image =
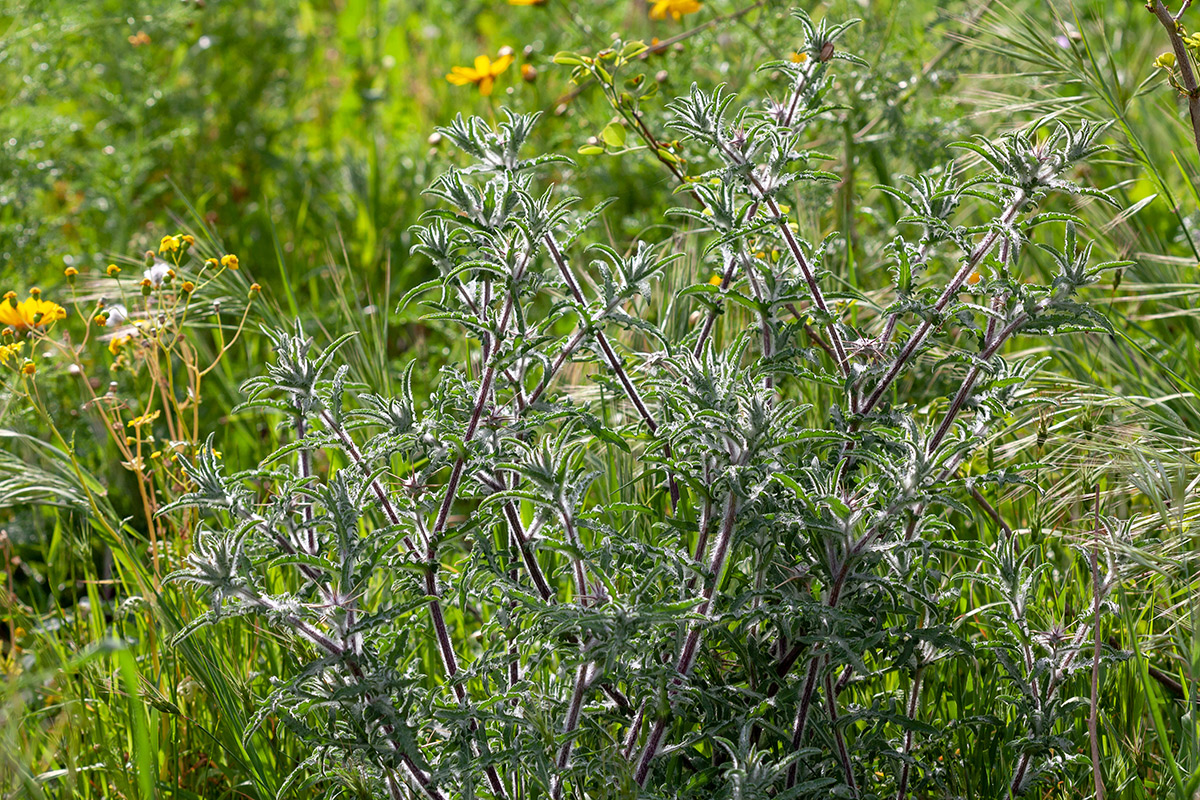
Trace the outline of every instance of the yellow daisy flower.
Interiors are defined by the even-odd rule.
[[[132,341],[132,336],[130,335],[115,336],[110,342],[108,346],[108,350],[114,357],[118,355],[124,347]]]
[[[31,293],[31,297],[14,305],[11,301],[0,302],[0,324],[21,330],[48,326],[57,320],[66,319],[66,310],[57,304],[50,301],[43,300]]]
[[[451,83],[458,86],[476,84],[481,95],[487,96],[491,94],[494,86],[495,78],[506,70],[513,60],[513,55],[504,55],[493,62],[487,55],[480,55],[475,59],[473,67],[454,66],[451,72],[446,75],[446,79]]]

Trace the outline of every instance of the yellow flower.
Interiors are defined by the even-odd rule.
[[[4,345],[0,345],[0,365],[7,365],[9,359],[18,356],[24,345],[24,342],[15,342],[15,343]]]
[[[11,301],[0,303],[0,323],[18,330],[47,326],[58,320],[66,318],[66,310],[62,307],[53,302],[42,300],[31,291],[31,297],[14,305]]]
[[[531,6],[544,4],[547,0],[508,0],[508,4],[516,6]]]
[[[181,241],[180,237],[176,236],[163,236],[160,241],[159,252],[160,254],[177,251],[180,247]]]
[[[73,267],[67,267],[64,271],[64,276],[70,279],[75,277],[79,274],[77,269]]]
[[[684,15],[695,13],[701,10],[702,4],[697,0],[655,0],[654,5],[649,14],[651,19],[662,20],[669,14],[677,21],[681,20]]]
[[[36,366],[33,361],[27,359],[21,368],[22,375],[33,376],[36,372]]]
[[[120,267],[115,264],[109,264],[106,271],[108,275],[114,277],[118,275],[121,271]]]
[[[972,272],[970,276],[968,277],[967,282],[969,285],[974,286],[980,283],[982,279],[982,275],[978,272]]]
[[[808,57],[807,53],[794,52],[789,56],[789,60],[795,63],[802,63],[807,61]]]
[[[473,67],[453,67],[451,73],[446,75],[446,79],[453,84],[459,86],[470,84],[476,84],[481,95],[488,96],[493,90],[495,78],[507,69],[513,60],[512,54],[502,56],[493,62],[487,55],[480,55],[475,59]]]
[[[227,254],[222,257],[220,261],[221,265],[231,270],[237,270],[239,267],[239,260],[237,256],[232,254]]]
[[[117,356],[125,346],[129,344],[132,340],[132,335],[115,336],[110,342],[108,346],[108,350],[113,356]]]
[[[722,285],[723,279],[721,275],[714,274],[708,281],[709,285],[718,286]]]
[[[183,243],[190,246],[195,243],[194,237],[191,235],[185,234],[179,237]]]

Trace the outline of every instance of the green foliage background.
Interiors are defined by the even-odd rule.
[[[251,323],[274,323],[296,312],[329,338],[352,327],[364,330],[350,352],[356,378],[384,391],[413,357],[429,365],[459,356],[459,344],[438,325],[388,313],[406,290],[432,274],[424,260],[410,257],[408,228],[431,205],[420,193],[451,155],[429,135],[459,112],[493,115],[501,105],[547,112],[538,132],[544,151],[573,154],[610,121],[613,112],[593,85],[576,86],[550,59],[560,49],[595,52],[613,40],[689,35],[645,64],[645,78],[661,83],[648,118],[693,82],[752,90],[755,64],[787,56],[796,33],[784,3],[713,0],[682,22],[651,22],[643,0],[610,0],[515,7],[497,0],[83,2],[2,0],[0,15],[0,290],[66,292],[61,270],[72,265],[86,276],[112,262],[132,264],[165,233],[190,230],[216,252],[237,252],[246,275],[265,287]],[[1133,657],[1105,670],[1102,725],[1110,798],[1191,797],[1200,778],[1200,740],[1190,713],[1200,655],[1193,616],[1200,324],[1196,312],[1200,200],[1194,181],[1200,161],[1172,92],[1151,62],[1167,44],[1141,3],[883,1],[819,3],[813,17],[862,18],[850,45],[871,63],[840,78],[839,91],[851,109],[821,129],[851,155],[828,167],[844,180],[800,209],[814,239],[836,230],[835,274],[852,285],[881,267],[859,241],[884,241],[899,212],[873,187],[948,161],[947,142],[1008,129],[1041,114],[1109,121],[1113,157],[1092,167],[1091,184],[1111,189],[1127,210],[1118,220],[1096,214],[1099,255],[1139,262],[1111,286],[1106,311],[1120,335],[1060,339],[1044,382],[1061,404],[1051,419],[1014,421],[1012,442],[1034,443],[1048,470],[1045,497],[1013,491],[998,506],[1013,526],[1033,530],[1051,552],[1084,523],[1092,485],[1104,486],[1107,513],[1132,517],[1140,538],[1129,557],[1143,568],[1124,588],[1116,645]],[[39,389],[79,451],[79,468],[109,490],[100,507],[88,507],[79,473],[45,445],[39,422],[9,396],[0,396],[0,427],[5,428],[0,495],[8,594],[0,608],[7,678],[0,690],[0,797],[272,797],[303,753],[285,732],[266,729],[243,744],[240,733],[270,675],[289,669],[287,651],[267,633],[244,624],[168,649],[163,632],[193,616],[187,600],[170,593],[156,599],[128,473],[83,407],[75,376],[47,370]],[[647,152],[582,157],[560,180],[589,191],[585,204],[616,197],[602,221],[616,247],[640,235],[666,236],[660,216],[675,181]],[[265,342],[250,334],[233,350],[203,399],[201,430],[221,429],[226,458],[248,462],[274,431],[253,416],[226,418],[238,385],[263,360]],[[490,98],[443,80],[449,68],[508,46],[518,55]],[[1000,797],[992,753],[966,750],[948,770],[963,797]],[[997,676],[963,673],[936,687],[947,719],[993,688]],[[1064,575],[1058,595],[1041,597],[1048,614],[1087,602],[1087,575]],[[1046,796],[1087,796],[1091,772],[1076,763]],[[667,293],[708,278],[690,258],[672,270]],[[995,537],[989,519],[960,520],[964,537]],[[30,487],[59,487],[57,506],[30,502]],[[98,350],[86,379],[107,382],[108,359]]]

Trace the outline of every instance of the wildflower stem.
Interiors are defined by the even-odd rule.
[[[960,290],[967,279],[996,244],[1003,230],[1010,226],[1027,199],[1026,190],[1020,189],[1004,210],[994,226],[965,261],[936,302],[925,319],[911,337],[861,409],[861,413],[866,414],[873,410],[892,383],[935,325],[935,320]]]
[[[603,331],[596,329],[595,338],[605,360],[616,376],[626,395],[646,424],[652,435],[656,433],[659,427],[613,349]],[[581,305],[586,306],[586,299],[571,268],[551,234],[547,234],[544,238],[547,247],[574,299]],[[679,489],[673,474],[668,472],[667,478],[672,507],[677,507],[680,496]],[[672,458],[670,443],[665,443],[664,454],[668,461]]]
[[[271,600],[246,587],[240,587],[231,593],[245,602],[272,612],[301,636],[324,650],[331,655],[344,659],[354,676],[361,680],[364,676],[362,670],[357,661],[344,645],[331,639],[305,620]],[[433,784],[431,780],[402,749],[400,744],[393,739],[388,739],[391,748],[401,753],[401,761],[425,794],[431,800],[445,800],[444,796]],[[390,736],[394,729],[389,725],[384,725],[384,731]]]
[[[905,731],[902,753],[904,757],[901,761],[901,771],[896,800],[906,800],[910,773],[910,762],[908,758],[911,751],[914,739],[914,732],[911,728]],[[907,706],[907,718],[915,719],[920,698],[920,692],[924,669],[924,664],[917,665],[909,690],[909,696]]]
[[[802,742],[810,711],[812,698],[821,666],[822,656],[814,655],[810,661],[808,671],[802,691],[793,728],[791,747],[793,752],[798,751]],[[798,761],[793,761],[788,770],[786,788],[790,789],[795,786],[798,770]]]
[[[1177,15],[1172,15],[1167,6],[1160,0],[1150,0],[1147,4],[1147,9],[1153,13],[1165,30],[1172,47],[1185,95],[1187,99],[1189,116],[1193,132],[1193,139],[1200,153],[1200,90],[1192,64],[1192,58],[1180,34],[1179,19],[1190,4],[1190,0],[1184,0]]]
[[[829,716],[830,726],[834,736],[840,762],[845,776],[846,783],[850,787],[852,797],[858,798],[858,789],[849,755],[845,743],[844,736],[838,724],[837,695],[834,689],[832,677],[832,672],[827,669],[824,678],[826,701]]]
[[[735,528],[738,501],[736,493],[730,490],[724,505],[722,525],[711,556],[708,579],[702,596],[703,600],[696,610],[699,615],[708,619],[712,609],[712,601],[720,581],[732,541]],[[670,717],[663,715],[656,720],[644,746],[633,777],[639,786],[644,786],[652,760],[658,754]],[[688,676],[695,662],[702,634],[702,621],[692,623],[685,638],[676,663],[675,670],[680,679]]]
[[[316,532],[313,526],[313,518],[314,514],[311,502],[304,500],[302,506],[305,523],[305,531],[307,542],[307,555],[316,555],[318,548],[316,537]],[[311,460],[311,451],[306,447],[301,447],[298,452],[298,467],[301,480],[306,481],[312,477]],[[297,408],[294,418],[294,427],[296,434],[297,442],[303,442],[306,434],[307,423],[303,411]]]
[[[458,671],[458,664],[443,612],[436,580],[436,568],[427,562],[424,577],[425,594],[430,598],[429,609],[439,650],[447,678],[451,681],[456,698],[464,706],[469,704],[463,684],[454,681]],[[361,468],[365,469],[365,463],[360,451],[343,427],[336,422],[326,409],[321,412],[321,420],[338,438],[348,456]],[[388,498],[386,491],[377,478],[372,480],[371,488],[383,507],[385,514],[393,525],[401,525],[402,519]],[[494,766],[488,765],[485,772],[495,794],[502,798],[507,796],[504,787]],[[436,560],[435,545],[436,537],[422,536],[426,558]],[[406,535],[402,540],[410,552],[419,553],[410,537]],[[451,475],[461,476],[463,461],[460,456]],[[470,729],[474,732],[478,730],[478,722],[472,718]],[[454,484],[457,489],[457,479]]]

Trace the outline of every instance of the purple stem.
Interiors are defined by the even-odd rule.
[[[909,698],[907,706],[907,715],[909,719],[915,719],[920,697],[920,689],[925,665],[917,666],[909,693]],[[896,800],[906,800],[910,771],[910,764],[906,757],[902,762],[901,773]],[[914,739],[914,732],[910,729],[904,733],[903,755],[907,757],[911,751]]]
[[[837,724],[838,717],[837,702],[837,695],[834,690],[831,671],[826,670],[824,680],[827,707],[830,720],[830,727],[833,732],[838,752],[839,759],[842,765],[847,784],[850,788],[853,797],[858,798],[858,789],[842,731]]]
[[[598,329],[595,332],[596,342],[610,368],[617,377],[626,395],[646,424],[652,435],[659,427],[611,346],[604,332]],[[582,306],[586,306],[586,300],[571,268],[551,234],[547,234],[544,238],[547,247],[574,299]],[[668,470],[667,475],[669,489],[673,508],[678,506],[680,495],[678,486],[672,472]],[[671,449],[668,442],[664,447],[664,454],[668,461],[671,457]]]
[[[706,618],[710,616],[712,600],[716,592],[732,541],[736,520],[737,496],[731,490],[724,506],[722,526],[715,544],[709,567],[710,576],[703,593],[703,599],[696,611]],[[660,716],[654,723],[636,768],[634,777],[639,787],[644,785],[652,761],[659,751],[669,720],[668,716]],[[697,656],[702,634],[702,622],[695,622],[690,626],[674,670],[681,678],[689,675]]]
[[[861,409],[861,413],[869,413],[878,403],[890,385],[898,376],[904,366],[924,341],[935,324],[934,320],[958,293],[965,282],[995,245],[1005,227],[1010,225],[1027,199],[1024,190],[1020,190],[1001,215],[998,225],[992,228],[960,268],[934,305],[929,316],[925,319],[911,337]]]

